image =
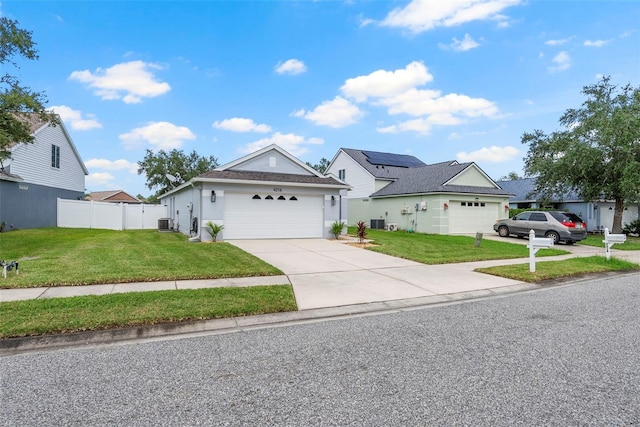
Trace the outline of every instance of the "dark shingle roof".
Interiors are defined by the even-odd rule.
[[[264,172],[250,171],[218,170],[212,170],[198,176],[195,180],[202,179],[242,180],[290,183],[315,184],[324,185],[332,185],[346,186],[332,177],[319,177],[311,175],[304,175]]]
[[[375,165],[370,163],[367,159],[367,157],[362,150],[341,148],[342,150],[350,156],[376,178],[385,179],[397,179],[402,173],[410,168],[394,166]],[[423,166],[426,165],[414,156],[404,155],[395,155],[397,156],[401,156]],[[387,153],[374,152],[372,153],[385,154],[391,154]]]
[[[536,178],[523,178],[517,180],[497,181],[497,184],[502,188],[515,196],[511,197],[510,202],[530,202],[542,200],[542,195],[539,193],[533,193],[536,185]],[[568,191],[566,193],[553,195],[550,202],[569,201],[581,201],[580,197],[576,192]]]
[[[509,193],[499,188],[491,187],[484,187],[464,185],[444,185],[449,181],[473,164],[474,163],[458,163],[454,161],[448,161],[420,167],[406,169],[395,181],[373,194],[371,197],[396,195],[447,192],[498,195],[509,195]]]

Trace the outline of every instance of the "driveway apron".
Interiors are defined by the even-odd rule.
[[[337,241],[318,239],[288,239],[286,240],[234,240],[228,242],[278,268],[287,275],[293,288],[299,310],[414,298],[500,287],[521,283],[517,281],[495,277],[473,272],[471,267],[460,264],[439,265],[431,266],[374,252]]]

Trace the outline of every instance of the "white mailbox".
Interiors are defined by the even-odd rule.
[[[626,235],[622,234],[610,234],[608,228],[605,228],[604,233],[605,239],[602,241],[605,245],[605,255],[607,260],[610,259],[610,254],[611,248],[614,244],[618,243],[622,243],[626,242]]]
[[[535,254],[539,249],[546,248],[551,248],[554,244],[554,240],[551,238],[536,238],[534,230],[530,230],[529,237],[529,241],[528,245],[530,254],[530,272],[535,272]]]

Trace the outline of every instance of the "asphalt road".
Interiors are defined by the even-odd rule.
[[[636,274],[478,301],[428,307],[406,312],[252,330],[229,334],[1,357],[0,424],[15,426],[113,425],[122,426],[259,425],[378,425],[382,426],[433,425],[563,425],[606,425],[623,426],[640,425],[640,275]]]

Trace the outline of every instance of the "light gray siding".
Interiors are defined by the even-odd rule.
[[[326,173],[338,177],[340,170],[344,169],[346,173],[344,181],[353,188],[348,193],[348,198],[357,198],[368,197],[376,191],[376,187],[375,178],[354,160],[341,150]]]
[[[13,160],[9,169],[12,174],[19,175],[25,182],[42,186],[53,187],[80,192],[85,192],[85,174],[83,165],[77,156],[60,124],[54,127],[46,126],[35,133],[36,139],[34,143],[17,145],[12,151]],[[53,168],[51,162],[51,149],[52,145],[60,146],[60,168]]]
[[[294,163],[279,152],[274,150],[267,152],[232,167],[228,170],[267,172],[274,172],[301,175],[313,175],[312,173],[303,167]]]

